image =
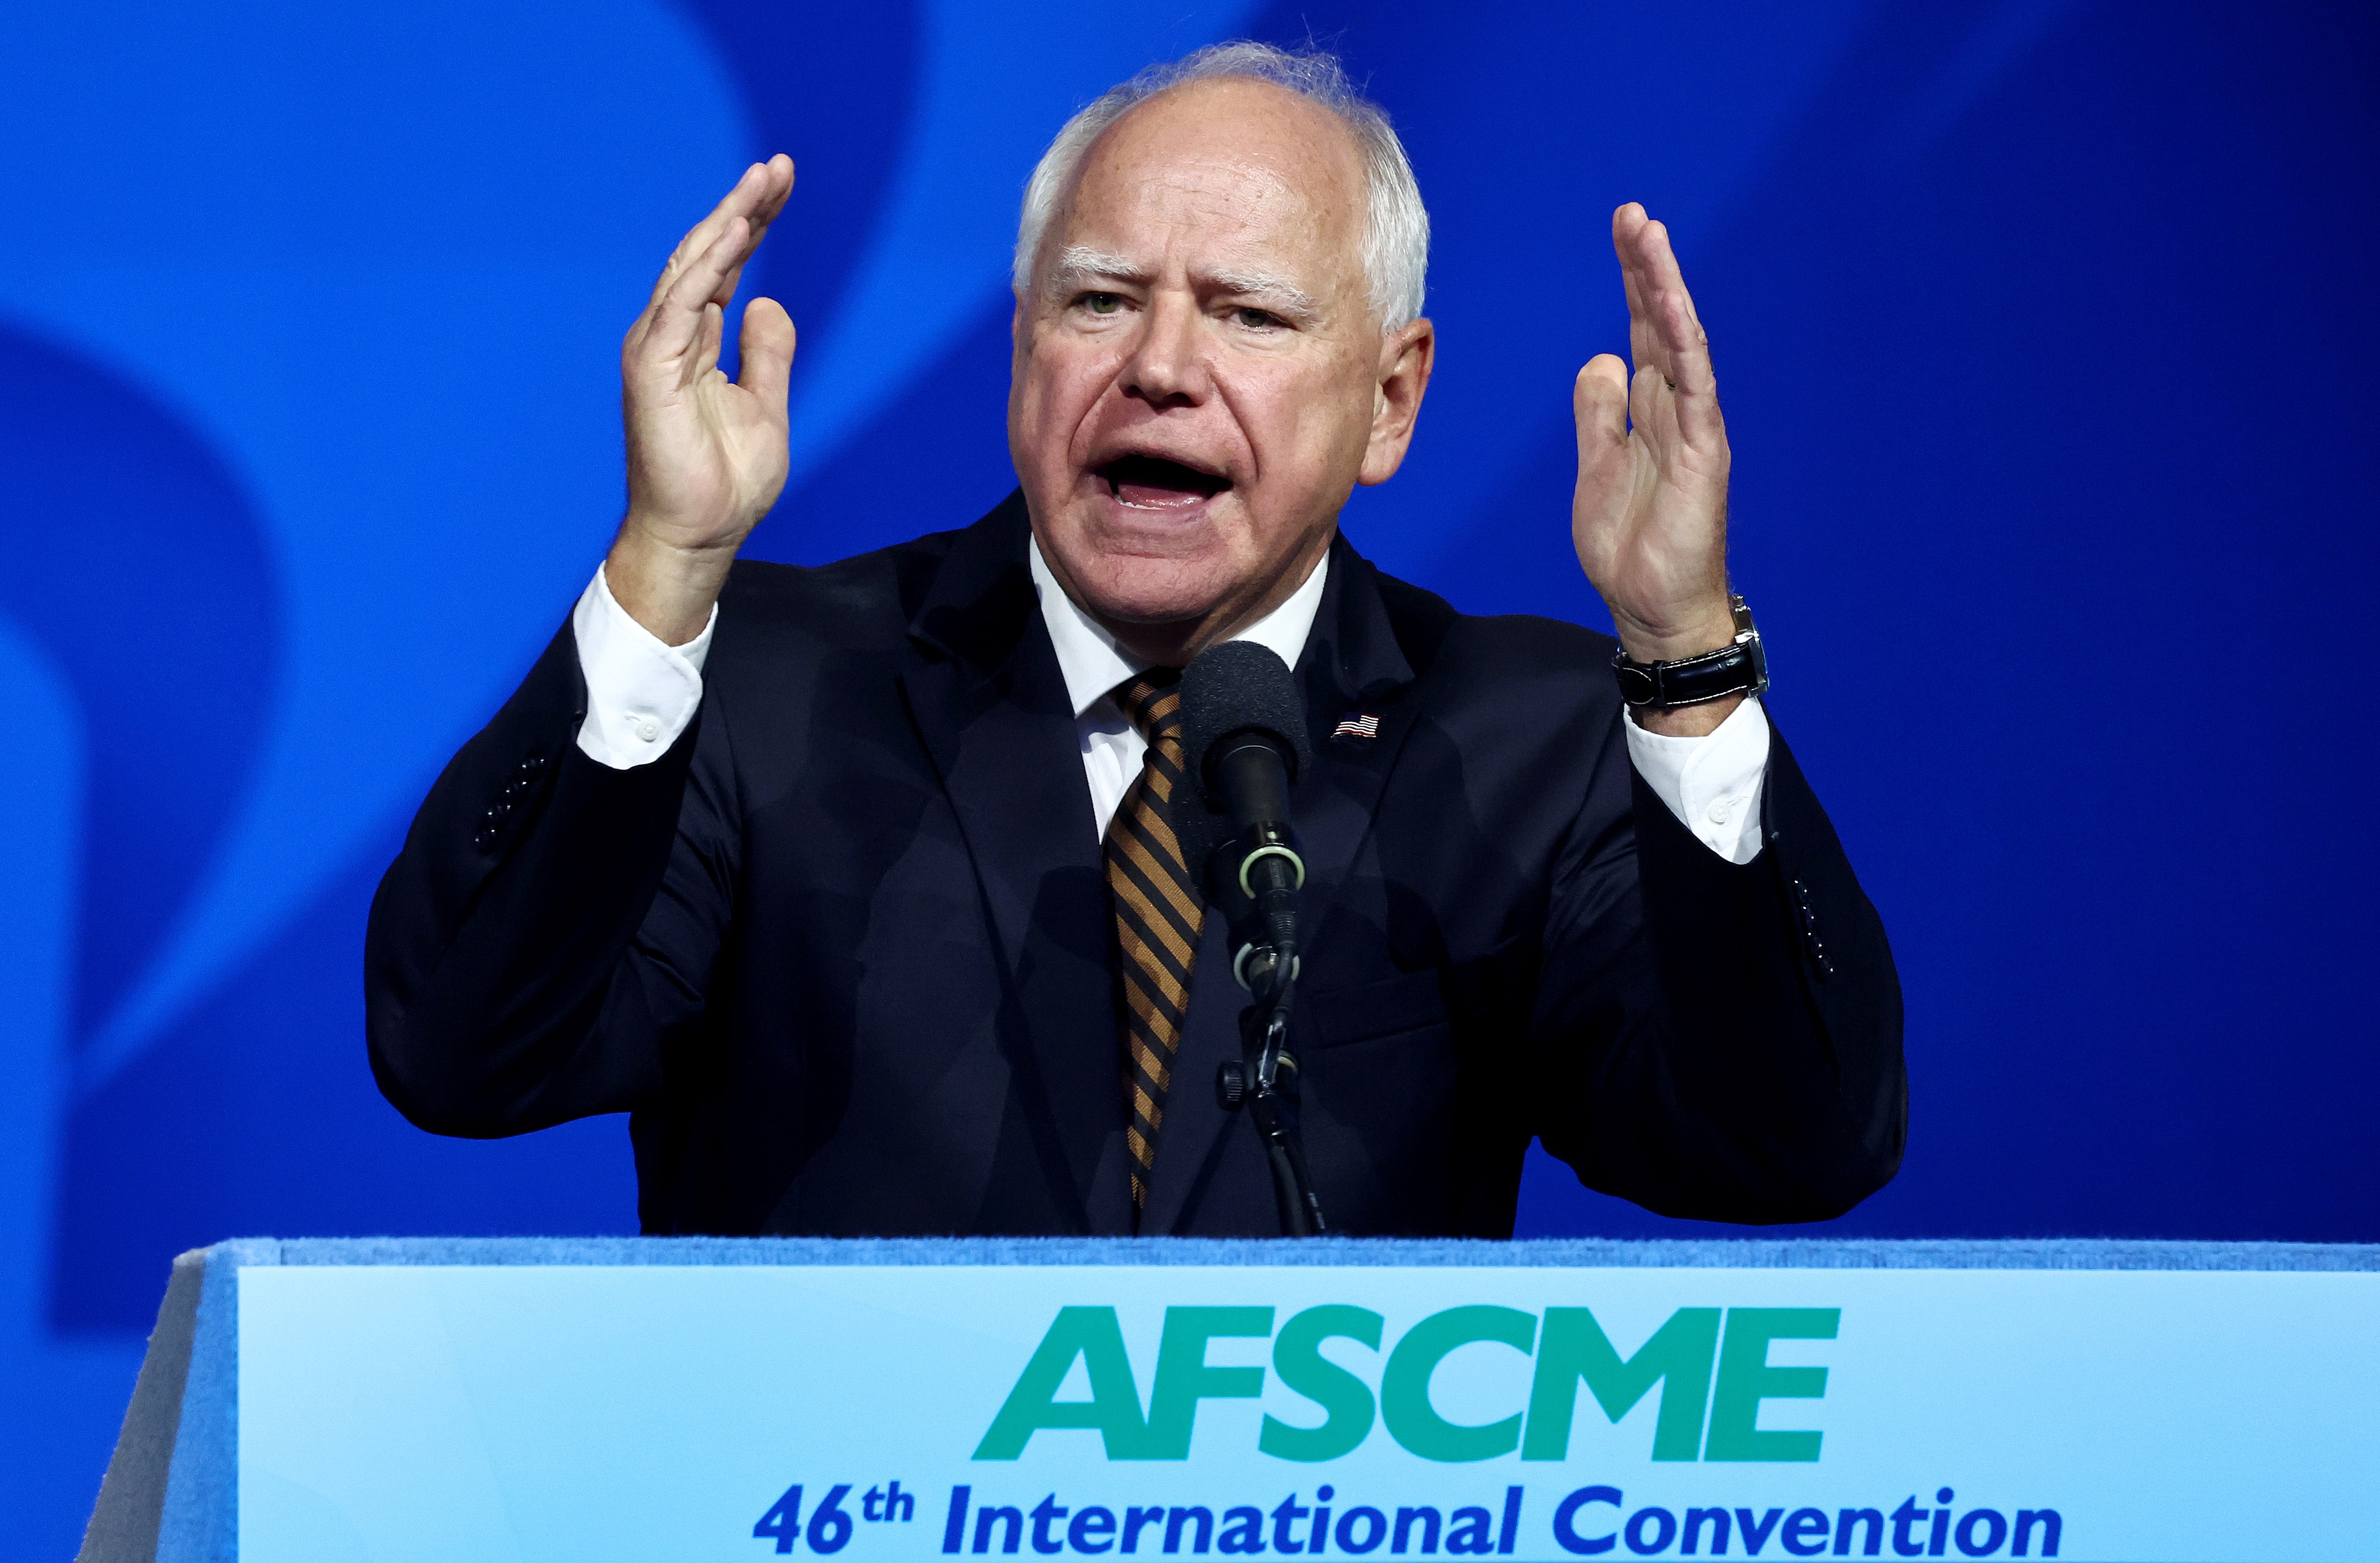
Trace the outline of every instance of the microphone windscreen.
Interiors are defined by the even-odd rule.
[[[1295,759],[1291,782],[1311,766],[1313,757],[1301,697],[1292,670],[1276,653],[1255,642],[1240,640],[1211,646],[1187,664],[1181,680],[1185,769],[1211,788],[1214,780],[1207,774],[1207,757],[1217,740],[1251,729],[1274,734]]]

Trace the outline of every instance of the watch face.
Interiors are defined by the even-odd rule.
[[[1623,662],[1615,665],[1624,702],[1632,706],[1650,704],[1658,693],[1652,673],[1642,667]]]

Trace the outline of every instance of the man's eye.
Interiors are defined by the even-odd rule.
[[[1265,329],[1278,326],[1282,323],[1279,318],[1268,311],[1252,307],[1240,307],[1233,312],[1238,324],[1250,329]]]
[[[1085,294],[1079,302],[1093,314],[1107,315],[1114,313],[1121,308],[1123,301],[1120,296],[1110,293],[1095,293]]]

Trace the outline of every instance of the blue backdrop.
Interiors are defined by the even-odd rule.
[[[2374,151],[2380,33],[2370,6],[2084,0],[1523,5],[1216,0],[1112,8],[915,0],[826,8],[755,0],[200,6],[11,6],[0,62],[0,1155],[2,1510],[27,1557],[72,1549],[174,1252],[230,1234],[613,1232],[634,1228],[625,1126],[602,1120],[498,1145],[432,1140],[380,1102],[362,1059],[358,951],[369,893],[428,780],[513,685],[591,573],[619,511],[615,344],[669,247],[750,158],[791,151],[801,182],[753,278],[798,321],[794,479],[751,552],[820,561],[970,519],[1005,492],[1006,256],[1023,176],[1066,113],[1139,65],[1229,35],[1335,43],[1397,117],[1434,212],[1440,364],[1412,459],[1344,518],[1360,548],[1468,609],[1600,617],[1568,549],[1569,379],[1587,355],[1625,343],[1607,214],[1632,197],[1670,221],[1715,343],[1737,455],[1736,569],[1772,648],[1776,709],[1888,921],[1908,987],[1913,1136],[1900,1181],[1832,1229],[1841,1234],[2380,1238],[2380,1070],[2365,1010],[2374,736],[2365,711],[2375,482]],[[1524,1193],[1524,1232],[1645,1234],[1682,1228],[1588,1193],[1540,1157]]]

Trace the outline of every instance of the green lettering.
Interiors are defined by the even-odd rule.
[[[1379,1412],[1394,1441],[1417,1457],[1443,1462],[1476,1461],[1510,1453],[1519,1445],[1522,1413],[1476,1426],[1451,1424],[1439,1415],[1429,1399],[1429,1379],[1441,1360],[1460,1346],[1481,1341],[1500,1342],[1527,1354],[1535,1343],[1536,1319],[1528,1313],[1500,1306],[1476,1305],[1452,1308],[1424,1318],[1404,1335],[1390,1356],[1382,1375]]]
[[[1322,1305],[1302,1311],[1282,1326],[1274,1343],[1273,1372],[1288,1388],[1319,1405],[1327,1414],[1321,1425],[1306,1429],[1283,1423],[1269,1414],[1263,1420],[1258,1445],[1260,1452],[1284,1460],[1309,1462],[1335,1460],[1357,1448],[1370,1430],[1376,1415],[1372,1392],[1361,1378],[1320,1354],[1320,1342],[1334,1336],[1354,1339],[1377,1351],[1384,1324],[1381,1315],[1352,1305]]]
[[[1828,1372],[1824,1366],[1770,1366],[1766,1359],[1771,1339],[1836,1339],[1841,1310],[1807,1308],[1778,1309],[1733,1308],[1728,1310],[1724,1342],[1720,1350],[1704,1459],[1710,1461],[1815,1462],[1820,1457],[1821,1431],[1762,1431],[1756,1428],[1759,1401],[1774,1398],[1823,1398]]]
[[[1033,1433],[1041,1429],[1088,1428],[1100,1432],[1109,1460],[1138,1458],[1148,1440],[1137,1392],[1114,1307],[1062,1307],[973,1455],[977,1460],[1018,1459]],[[1086,1401],[1057,1401],[1054,1397],[1078,1357],[1085,1363],[1092,1398]]]
[[[1150,1399],[1145,1452],[1123,1458],[1187,1460],[1198,1400],[1210,1398],[1261,1398],[1266,1370],[1257,1366],[1209,1366],[1205,1360],[1208,1342],[1216,1338],[1270,1336],[1274,1312],[1270,1307],[1168,1307]]]
[[[1525,1461],[1566,1460],[1579,1383],[1583,1378],[1609,1420],[1616,1424],[1658,1384],[1663,1385],[1653,1440],[1653,1460],[1695,1460],[1702,1438],[1703,1414],[1720,1333],[1721,1311],[1715,1308],[1681,1308],[1632,1357],[1622,1360],[1587,1308],[1548,1308],[1536,1359],[1522,1457]]]

